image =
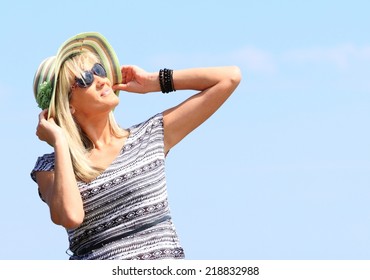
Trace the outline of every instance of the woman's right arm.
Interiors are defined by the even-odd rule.
[[[73,170],[68,144],[62,129],[58,126],[52,118],[46,119],[47,110],[43,110],[39,116],[39,122],[36,133],[40,140],[44,141],[54,147],[55,162],[54,171],[42,171],[36,172],[36,180],[42,197],[49,206],[51,218],[54,223],[69,229],[78,227],[83,221],[84,217],[84,213],[83,204]]]

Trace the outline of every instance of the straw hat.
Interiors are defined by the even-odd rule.
[[[70,38],[61,45],[56,55],[48,58],[43,61],[38,68],[34,77],[33,85],[33,89],[36,101],[41,109],[49,108],[49,117],[51,111],[55,111],[55,93],[59,72],[61,67],[66,60],[75,55],[87,50],[96,54],[107,72],[107,76],[113,85],[121,82],[122,78],[119,61],[112,47],[102,34],[95,32],[85,32]],[[115,91],[116,95],[118,95],[119,91]]]

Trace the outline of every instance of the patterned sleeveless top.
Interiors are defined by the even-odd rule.
[[[184,251],[180,245],[176,231],[171,219],[167,196],[165,169],[163,120],[162,114],[158,114],[148,120],[130,128],[130,134],[120,153],[107,169],[91,182],[77,182],[83,200],[85,215],[83,223],[76,229],[67,230],[69,242],[69,249],[72,253],[70,258],[72,260],[115,259],[179,259],[184,258]],[[36,182],[35,171],[54,171],[54,152],[39,157],[31,174],[32,179]]]

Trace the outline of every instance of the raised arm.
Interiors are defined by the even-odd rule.
[[[212,115],[226,100],[232,93],[238,85],[241,79],[241,75],[238,67],[232,66],[227,67],[199,68],[173,71],[174,86],[176,90],[188,89],[200,91],[200,92],[192,96],[180,104],[165,111],[164,116],[165,146],[165,153],[179,142],[188,134],[196,128]]]
[[[235,66],[221,67],[198,68],[179,70],[173,70],[173,76],[174,88],[177,90],[193,90],[200,91],[180,104],[174,107],[164,111],[165,152],[167,152],[187,135],[201,124],[215,112],[226,100],[232,93],[238,85],[241,79],[241,74],[239,68]],[[122,66],[123,84],[116,85],[112,88],[133,92],[144,93],[149,92],[160,91],[159,78],[157,73],[148,73],[141,69],[135,66]]]
[[[78,189],[72,166],[71,158],[69,152],[67,141],[64,136],[62,130],[57,126],[52,118],[46,120],[45,115],[48,111],[44,110],[39,116],[39,123],[37,129],[37,134],[40,140],[45,141],[50,145],[54,147],[55,161],[54,171],[42,171],[36,172],[36,180],[42,197],[49,207],[52,221],[56,224],[64,226],[66,228],[76,228],[81,224],[84,218],[84,213],[82,200]]]

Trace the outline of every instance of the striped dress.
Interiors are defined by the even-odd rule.
[[[67,230],[69,241],[70,260],[112,259],[179,259],[184,258],[184,252],[179,242],[176,231],[171,219],[167,196],[165,169],[163,118],[162,114],[158,114],[144,122],[131,127],[129,136],[120,153],[107,169],[91,182],[77,182],[83,200],[85,215],[83,223],[76,229]],[[31,177],[35,180],[35,171],[54,171],[54,152],[39,157],[34,168],[31,173]]]

